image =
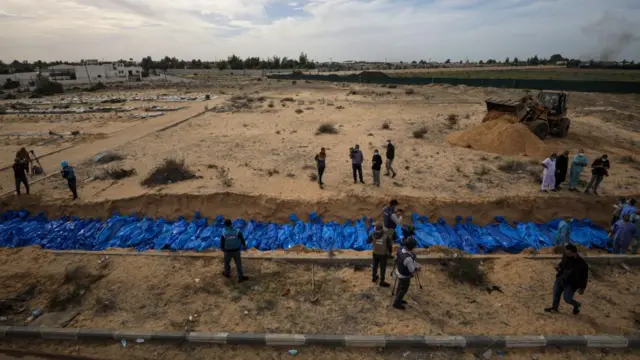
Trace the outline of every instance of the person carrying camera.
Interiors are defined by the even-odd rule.
[[[354,183],[357,183],[358,178],[361,183],[364,184],[362,169],[362,164],[364,160],[364,156],[358,145],[356,143],[355,147],[350,149],[350,157],[352,161],[352,167]]]
[[[395,231],[398,225],[402,225],[402,210],[397,210],[396,208],[399,204],[397,200],[394,199],[390,201],[389,205],[383,208],[383,224],[385,231],[390,237],[392,239],[396,239]]]
[[[398,250],[396,260],[396,272],[398,284],[398,289],[393,306],[395,309],[402,310],[406,309],[405,304],[407,303],[404,299],[404,297],[408,291],[411,279],[416,272],[419,271],[420,267],[416,260],[416,256],[412,251],[417,245],[416,240],[412,237],[408,237],[404,242],[402,247]]]

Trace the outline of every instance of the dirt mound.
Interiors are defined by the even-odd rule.
[[[483,123],[491,121],[498,120],[508,121],[512,123],[517,123],[518,121],[517,117],[514,115],[496,111],[489,111],[484,117],[482,121]]]
[[[445,138],[447,142],[453,145],[504,155],[521,155],[538,158],[546,156],[548,151],[544,143],[528,129],[525,125],[518,123],[513,123],[512,116],[503,116],[490,121],[484,122],[480,125],[474,127],[449,134]]]

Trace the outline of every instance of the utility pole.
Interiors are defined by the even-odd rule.
[[[86,73],[88,78],[89,84],[91,87],[92,85],[92,84],[88,70],[86,62],[87,61],[83,61]]]

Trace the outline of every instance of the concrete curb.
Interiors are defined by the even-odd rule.
[[[583,336],[436,336],[390,336],[283,334],[208,332],[183,332],[87,329],[47,328],[0,326],[0,338],[20,338],[54,340],[132,340],[142,339],[146,341],[202,343],[236,345],[282,346],[291,347],[314,346],[343,347],[404,348],[426,348],[439,347],[462,348],[533,348],[556,347],[621,348],[640,348],[640,336],[589,335]]]

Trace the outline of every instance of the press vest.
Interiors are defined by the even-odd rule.
[[[225,229],[223,234],[225,239],[225,243],[224,250],[239,250],[241,246],[241,241],[236,230],[227,228],[228,229]]]
[[[416,255],[410,252],[406,253],[401,250],[404,248],[399,248],[397,254],[397,264],[396,264],[398,272],[403,276],[408,277],[410,277],[412,274],[404,263],[404,261],[408,258],[412,258],[415,262],[416,256]]]

